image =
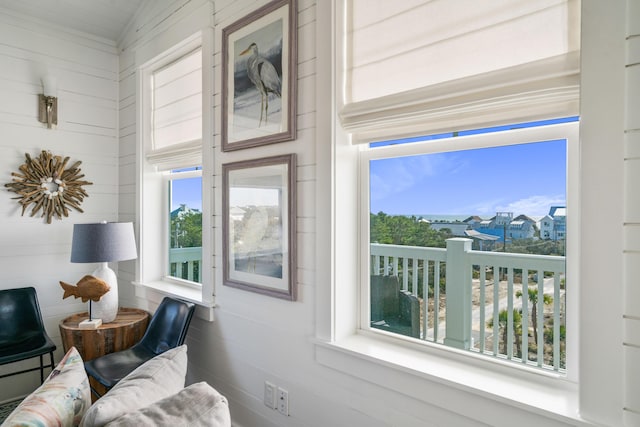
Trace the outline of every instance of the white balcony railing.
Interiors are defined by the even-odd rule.
[[[170,271],[173,271],[175,265],[175,272],[174,276],[191,281],[200,282],[200,274],[198,269],[201,264],[202,256],[202,247],[190,247],[186,248],[171,248],[169,251],[169,257]]]
[[[447,239],[447,249],[377,244],[371,244],[371,275],[398,276],[402,288],[420,299],[420,339],[434,342],[556,371],[565,371],[565,257],[477,251],[471,249],[471,240],[463,238]]]

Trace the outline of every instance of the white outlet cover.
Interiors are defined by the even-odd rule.
[[[283,415],[288,416],[289,414],[289,410],[288,391],[279,387],[278,388],[277,390],[278,394],[277,410]]]

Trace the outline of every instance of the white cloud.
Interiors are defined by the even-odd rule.
[[[496,211],[496,206],[503,201],[495,199],[496,200],[490,200],[484,201],[458,209],[460,214],[479,215],[484,217],[487,216],[491,216],[495,215]]]
[[[511,212],[516,216],[523,214],[532,217],[541,217],[547,214],[551,206],[565,206],[566,202],[565,197],[558,195],[553,196],[549,195],[536,195],[517,200],[509,201],[502,199],[483,200],[483,201],[466,206],[457,210],[461,214],[470,214],[478,215],[482,217],[489,217],[494,215],[498,212]]]
[[[370,185],[373,190],[371,196],[373,200],[382,200],[393,193],[401,193],[416,186],[424,187],[426,178],[438,175],[445,176],[455,174],[469,166],[467,161],[462,161],[455,156],[449,154],[448,156],[440,155],[423,155],[376,160],[377,165],[373,169],[370,178]]]
[[[512,212],[516,215],[524,214],[530,216],[541,217],[549,213],[549,208],[552,206],[565,206],[566,202],[565,197],[558,195],[537,195],[522,199],[513,201],[505,205],[500,205],[496,206],[496,211]]]

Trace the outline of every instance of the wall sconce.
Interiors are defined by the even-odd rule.
[[[44,90],[44,93],[39,95],[39,111],[38,120],[42,123],[46,123],[48,128],[51,129],[53,125],[57,125],[57,83],[56,78],[50,75],[48,75],[42,78],[42,82]]]

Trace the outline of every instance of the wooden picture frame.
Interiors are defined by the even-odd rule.
[[[253,160],[222,164],[223,196],[223,281],[225,285],[292,301],[297,298],[296,283],[296,154],[291,154]]]
[[[221,134],[223,151],[230,151],[296,139],[297,101],[297,0],[275,0],[222,29],[222,121]]]

